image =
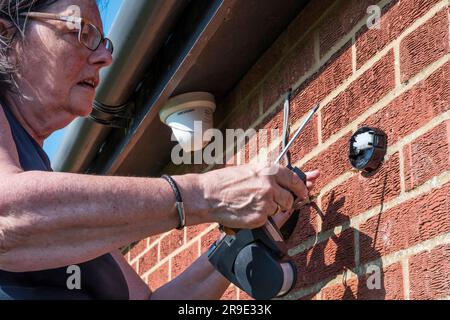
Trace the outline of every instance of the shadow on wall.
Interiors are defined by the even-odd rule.
[[[322,299],[342,299],[346,300],[359,299],[386,299],[385,277],[380,253],[376,249],[379,225],[383,208],[387,179],[387,171],[383,176],[384,180],[379,203],[372,203],[380,206],[377,218],[376,231],[373,238],[350,225],[350,217],[345,211],[346,195],[339,195],[337,199],[333,191],[330,195],[329,202],[321,210],[317,204],[313,203],[308,207],[302,209],[293,233],[297,235],[287,241],[288,248],[293,248],[304,242],[314,244],[312,247],[293,256],[297,271],[297,282],[292,292],[299,294],[305,292],[300,299],[313,299],[319,291]],[[322,100],[336,87],[349,77],[351,71],[344,62],[349,60],[352,42],[345,43],[328,61],[294,91],[291,114],[298,118],[305,114],[311,106]],[[310,152],[316,145],[314,141],[318,139],[312,128],[313,124],[309,124],[309,128],[292,149],[293,163],[298,162],[302,157]],[[264,120],[257,129],[268,126],[280,129],[282,122],[282,105],[278,105]],[[340,157],[333,159],[341,175],[349,169],[342,163],[345,158]],[[382,9],[382,16],[400,1],[394,0]],[[347,100],[344,114],[353,108],[357,101]],[[365,35],[369,30],[363,26],[356,35],[356,39]],[[281,82],[279,91],[284,92],[288,90],[290,84]],[[323,232],[316,229],[315,221],[320,217]],[[333,231],[336,226],[342,226],[342,232]],[[342,275],[342,282],[336,280],[338,275]],[[364,177],[369,178],[379,171]],[[332,181],[324,181],[325,185]],[[376,101],[371,101],[366,104],[371,104]],[[322,123],[325,117],[322,113]],[[325,173],[331,173],[327,168]],[[313,192],[319,192],[320,187]],[[324,74],[327,79],[322,79]],[[312,169],[308,166],[305,170]]]
[[[376,250],[377,232],[374,239],[350,226],[350,218],[341,211],[346,200],[345,196],[336,199],[332,191],[325,213],[314,203],[301,211],[302,218],[298,219],[295,229],[310,232],[315,230],[307,211],[312,215],[314,210],[320,217],[324,231],[331,234],[323,241],[316,243],[319,235],[314,231],[313,239],[316,244],[311,248],[293,257],[297,270],[297,282],[293,292],[310,287],[313,292],[301,299],[312,299],[318,292],[322,291],[322,299],[342,299],[346,300],[359,299],[386,299],[386,294],[382,262],[380,253]],[[383,208],[387,174],[385,174],[378,216],[377,231]],[[364,265],[359,264],[359,257],[361,253],[370,258],[371,263]],[[336,234],[331,227],[336,225],[336,221],[340,221],[339,225],[342,226],[342,232]],[[287,241],[288,247],[293,247],[299,243],[293,237]],[[339,275],[343,275],[341,283],[330,283]],[[355,236],[359,237],[359,247],[355,247]],[[358,275],[350,277],[349,270]]]

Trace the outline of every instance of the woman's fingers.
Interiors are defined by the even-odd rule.
[[[279,167],[279,168],[275,176],[275,180],[279,185],[285,189],[290,191],[294,194],[296,198],[305,199],[308,195],[308,191],[305,185],[301,179],[292,171],[285,167]]]
[[[316,170],[308,172],[305,173],[307,178],[307,183],[306,185],[308,189],[312,189],[317,179],[320,175],[320,171],[319,170]]]
[[[277,179],[282,188],[275,188],[275,202],[280,205],[283,211],[291,211],[293,205],[295,200],[291,191],[286,189],[285,190],[286,186],[290,186],[294,185],[298,183],[292,183],[293,179],[299,179],[296,175],[290,171],[281,172],[280,176],[281,176],[285,179]],[[306,173],[305,172],[307,184],[306,182],[307,189],[312,189],[314,185],[316,180],[320,175],[320,170],[314,170]],[[308,198],[307,193],[305,199],[306,201]],[[291,174],[291,176],[287,175]],[[304,189],[306,192],[308,191]]]
[[[289,218],[295,201],[304,201],[309,199],[308,191],[313,187],[314,183],[319,176],[319,171],[315,170],[306,173],[307,182],[306,186],[296,174],[287,168],[264,163],[265,164],[252,164],[221,169],[200,175],[203,194],[203,198],[208,200],[203,206],[207,208],[211,219],[227,227],[251,229],[263,225],[269,216],[275,216],[278,225],[283,225]]]
[[[291,192],[281,187],[277,186],[274,189],[274,202],[279,205],[281,210],[283,211],[285,210],[289,210],[293,207],[294,203],[294,198]]]
[[[294,211],[295,210],[286,210],[288,211],[283,211],[277,214],[272,217],[277,227],[280,228],[285,224],[290,217]]]

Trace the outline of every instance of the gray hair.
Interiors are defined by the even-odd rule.
[[[10,23],[15,30],[11,35],[5,30],[0,30],[0,96],[3,96],[7,90],[11,90],[18,89],[13,77],[14,74],[17,70],[17,66],[12,63],[9,58],[9,51],[18,33],[23,38],[25,34],[26,20],[19,15],[25,12],[42,10],[59,0],[0,0],[0,18]]]

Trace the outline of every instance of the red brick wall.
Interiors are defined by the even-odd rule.
[[[298,282],[288,298],[300,299],[437,299],[450,297],[450,92],[449,30],[450,24],[448,0],[384,0],[377,4],[382,8],[381,29],[368,29],[366,9],[374,2],[362,0],[321,0],[312,2],[292,23],[222,102],[215,121],[218,128],[282,128],[282,101],[287,88],[295,89],[291,109],[293,131],[308,111],[316,102],[321,104],[320,110],[292,150],[293,162],[304,169],[320,168],[323,174],[314,190],[320,211],[306,207],[288,244],[298,270]],[[216,225],[201,225],[142,240],[127,253],[128,260],[154,290],[179,274],[218,237]],[[373,177],[366,178],[351,169],[347,156],[347,146],[350,135],[363,125],[377,126],[388,134],[388,150],[384,165]],[[213,168],[204,165],[175,167],[169,164],[166,171],[175,174],[187,172],[202,172]],[[371,290],[367,285],[374,264],[381,269],[381,288]],[[247,295],[231,285],[223,299],[249,299]],[[279,149],[279,138],[269,142],[268,153],[275,154]],[[247,154],[239,160],[251,161],[255,155]],[[235,156],[227,165],[236,164],[239,159]]]

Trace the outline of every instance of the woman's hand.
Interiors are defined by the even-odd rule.
[[[294,203],[293,193],[299,202],[308,199],[308,189],[297,175],[285,167],[276,165],[264,164],[250,164],[241,166],[232,167],[214,171],[201,175],[201,182],[204,198],[208,204],[208,220],[214,221],[231,228],[245,228],[250,229],[259,227],[265,224],[268,217],[283,211],[291,211]],[[319,172],[312,172],[307,174],[308,180],[307,185],[311,188]]]
[[[295,210],[291,209],[292,210],[288,210],[277,213],[273,218],[273,219],[276,224],[278,228],[281,228],[288,220],[292,214]],[[307,177],[307,186],[308,190],[311,190],[314,186],[316,180],[320,175],[320,171],[318,170],[313,170],[315,171],[307,172],[305,173]]]

